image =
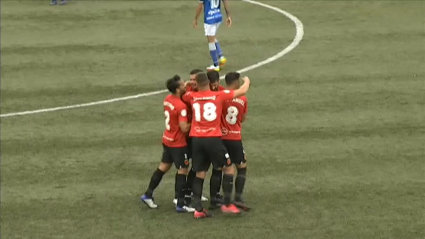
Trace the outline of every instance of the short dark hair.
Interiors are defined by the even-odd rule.
[[[210,84],[209,80],[207,74],[206,74],[202,72],[201,73],[197,73],[196,76],[196,82],[199,87],[204,87]]]
[[[220,77],[218,72],[216,71],[209,71],[208,73],[207,71],[207,76],[210,82],[210,83],[214,83],[218,81],[219,81]]]
[[[226,74],[225,79],[226,84],[229,85],[235,82],[236,81],[238,81],[240,77],[240,73],[236,72],[230,72]]]
[[[192,72],[191,70],[189,74],[192,75],[197,74],[203,72],[202,70],[198,69],[193,69]]]
[[[179,75],[176,75],[166,81],[166,85],[167,89],[172,93],[175,94],[177,89],[180,87],[180,81],[181,79]]]

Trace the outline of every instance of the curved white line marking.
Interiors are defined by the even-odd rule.
[[[237,71],[240,73],[246,72],[257,68],[270,63],[282,57],[287,54],[291,51],[299,44],[303,37],[304,33],[303,25],[301,21],[297,18],[289,13],[281,9],[260,2],[249,0],[243,0],[243,1],[270,9],[282,14],[288,18],[293,21],[296,27],[296,35],[294,39],[291,44],[281,51],[275,55],[267,59],[250,66],[244,68]],[[86,107],[117,102],[122,101],[161,94],[167,92],[167,90],[159,90],[130,96],[117,98],[106,100],[80,104],[50,108],[28,111],[9,113],[0,115],[1,118],[17,116],[34,114],[50,112],[63,110]],[[224,75],[219,78],[224,80]]]

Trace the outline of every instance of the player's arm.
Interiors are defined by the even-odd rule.
[[[195,17],[194,22],[194,26],[196,27],[198,20],[203,8],[203,1],[201,0],[199,2],[198,0],[198,5],[196,9]]]
[[[182,107],[179,112],[179,118],[178,116],[180,131],[181,129],[182,133],[187,134],[189,132],[191,124],[188,121],[187,113],[187,109],[186,105],[183,104]]]
[[[190,123],[186,121],[187,122],[180,121],[179,124],[180,129],[182,133],[186,134],[188,133],[190,129],[191,123]]]
[[[192,83],[189,79],[189,81],[185,81],[184,84],[185,88],[186,88],[191,85],[192,85]]]
[[[249,102],[245,101],[244,110],[242,117],[242,123],[245,122],[247,113],[248,112],[247,108],[248,110],[248,103]]]
[[[224,8],[226,13],[227,19],[227,21],[226,22],[229,27],[232,25],[232,20],[230,14],[228,0],[222,0],[223,2]]]
[[[250,85],[250,80],[249,78],[245,76],[243,79],[244,82],[240,88],[236,90],[234,90],[234,93],[233,98],[235,98],[240,97],[244,95],[248,92]]]
[[[187,92],[181,97],[183,102],[186,103],[190,103],[191,97],[191,92]]]
[[[227,18],[230,18],[230,14],[228,0],[222,0],[226,14]]]

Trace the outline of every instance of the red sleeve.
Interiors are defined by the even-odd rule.
[[[185,93],[182,97],[182,101],[186,103],[190,103],[191,97],[191,92],[189,92]]]
[[[232,100],[234,97],[234,91],[232,90],[222,90],[224,91],[219,91],[219,95],[221,99],[223,102],[228,100]]]
[[[219,85],[218,87],[218,91],[223,91],[227,89],[223,86]]]
[[[188,122],[188,115],[187,106],[184,103],[180,104],[180,105],[178,109],[178,121],[181,122]]]

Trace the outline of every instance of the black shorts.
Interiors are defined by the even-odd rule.
[[[187,149],[188,153],[187,156],[188,154],[188,159],[191,160],[192,158],[192,139],[193,138],[189,137],[187,139]]]
[[[200,172],[207,171],[211,163],[215,169],[221,168],[225,166],[231,166],[232,164],[228,153],[220,137],[203,138],[193,137],[192,140],[192,167],[195,172]]]
[[[241,140],[235,141],[237,140],[223,140],[223,143],[226,148],[228,152],[230,157],[233,164],[239,164],[246,163],[246,158],[245,153],[242,142]]]
[[[161,162],[163,163],[170,164],[174,163],[175,167],[178,169],[184,168],[188,168],[189,166],[189,161],[187,153],[188,152],[187,147],[175,147],[177,148],[167,146],[163,144],[163,152]]]

